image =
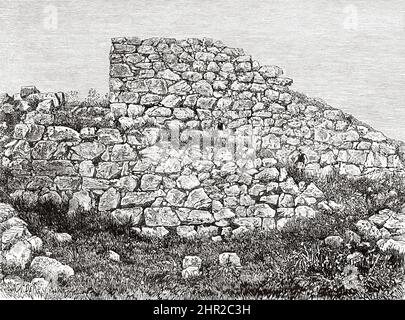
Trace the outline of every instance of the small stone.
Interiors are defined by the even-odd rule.
[[[392,232],[401,233],[405,233],[405,220],[403,217],[399,216],[392,216],[385,222],[384,227],[384,228],[388,229],[388,231]]]
[[[372,215],[374,216],[369,217],[369,220],[374,223],[377,227],[382,227],[386,222],[389,218],[395,214],[393,211],[386,209],[388,210],[381,210],[378,214]]]
[[[162,176],[150,174],[146,174],[142,176],[141,183],[141,189],[145,191],[149,191],[158,190],[160,185],[162,182]]]
[[[137,159],[137,155],[135,150],[128,144],[120,144],[114,146],[111,153],[111,161],[116,162],[130,161],[134,161]]]
[[[13,245],[10,250],[5,252],[3,261],[3,265],[8,268],[17,268],[21,270],[25,269],[26,265],[28,264],[32,256],[32,252],[30,243],[26,241],[19,241]]]
[[[178,235],[183,238],[191,239],[196,237],[197,233],[193,226],[178,226],[176,230]]]
[[[170,158],[160,164],[156,169],[156,172],[159,173],[169,173],[167,174],[173,173],[177,173],[181,171],[181,164],[179,160],[174,158]]]
[[[306,189],[303,193],[303,195],[309,197],[320,198],[324,197],[324,195],[322,191],[318,188],[317,187],[314,183],[310,183]]]
[[[226,252],[219,255],[219,262],[220,266],[232,266],[237,268],[241,268],[241,261],[239,257],[236,253]]]
[[[187,71],[182,73],[182,78],[185,80],[193,82],[198,82],[196,81],[202,80],[202,75],[200,73],[192,71]]]
[[[145,82],[150,92],[154,93],[155,94],[160,94],[165,95],[167,92],[167,88],[166,81],[162,79],[147,79]]]
[[[158,72],[157,77],[162,78],[167,80],[176,81],[180,80],[180,76],[169,69],[164,69],[166,70],[160,71]]]
[[[66,233],[54,233],[53,238],[54,236],[55,241],[60,244],[66,244],[72,242],[72,236],[70,234]]]
[[[74,275],[73,269],[69,266],[65,265],[54,259],[44,256],[38,256],[33,259],[30,266],[31,271],[32,271],[39,276],[42,277],[51,282],[57,283],[58,280],[66,280],[70,277]]]
[[[257,174],[255,175],[255,179],[257,179],[261,181],[261,182],[265,182],[278,181],[279,173],[279,171],[275,168],[265,168]]]
[[[216,235],[218,236],[214,236],[210,239],[214,242],[222,242],[223,239],[222,238],[220,235]]]
[[[89,192],[85,190],[83,190],[73,194],[73,196],[69,201],[69,205],[68,214],[69,216],[73,216],[76,214],[84,212],[88,212],[91,210],[92,206],[92,199],[90,196]]]
[[[403,240],[398,240],[390,239],[385,242],[384,243],[381,248],[383,252],[389,251],[391,250],[398,253],[400,255],[401,255],[403,259],[405,256],[405,241]]]
[[[200,257],[196,256],[186,256],[183,260],[182,265],[184,270],[185,269],[189,267],[195,267],[199,269],[200,269],[202,264],[202,260]]]
[[[180,211],[179,209],[178,214],[182,222],[186,224],[193,224],[197,225],[204,224],[210,224],[215,222],[215,220],[213,216],[209,211],[203,210],[194,210],[186,209],[185,208],[186,212]]]
[[[187,95],[190,90],[191,90],[191,86],[188,85],[186,81],[183,80],[178,82],[169,87],[169,92],[173,94],[182,95]]]
[[[179,106],[181,102],[181,98],[175,95],[167,95],[161,102],[161,103],[164,107],[171,108],[175,108]]]
[[[128,107],[128,116],[135,119],[136,118],[143,115],[145,108],[144,106],[140,105],[130,104]]]
[[[47,99],[45,100],[40,102],[35,110],[42,113],[45,113],[50,114],[54,108],[54,101],[51,99]]]
[[[110,109],[115,119],[119,119],[121,117],[125,116],[127,113],[127,107],[126,103],[114,103],[110,104]]]
[[[214,217],[216,221],[219,221],[225,219],[230,219],[236,216],[235,215],[235,214],[231,209],[227,208],[221,208],[221,209],[215,212],[214,213]]]
[[[180,225],[180,221],[178,217],[174,211],[169,207],[153,207],[151,208],[146,208],[144,211],[145,220],[145,224],[149,227],[156,227],[160,226],[167,227],[171,227]]]
[[[134,226],[139,225],[142,219],[142,217],[143,209],[139,207],[131,207],[133,208],[118,209],[112,212],[111,214],[113,221],[116,225],[123,226]]]
[[[199,188],[201,189],[196,189],[190,192],[190,193],[185,204],[185,207],[200,209],[205,209],[210,207],[212,201],[208,196],[204,190],[205,189]]]
[[[359,234],[366,240],[379,240],[381,237],[381,233],[376,226],[371,223],[370,221],[365,220],[361,220],[356,223],[356,226]]]
[[[273,209],[267,204],[256,204],[254,207],[254,209],[253,216],[257,217],[264,218],[274,217],[276,213],[277,212]]]
[[[352,244],[359,245],[361,241],[361,237],[356,233],[350,230],[347,230],[345,233],[345,239],[344,239],[347,244]]]
[[[164,227],[151,228],[149,227],[142,227],[140,234],[142,236],[149,238],[155,238],[159,239],[163,238],[169,234],[169,231]]]
[[[212,225],[208,226],[198,226],[197,229],[197,237],[204,240],[207,240],[213,237],[214,236],[218,235],[219,228],[217,226],[213,226]]]
[[[8,275],[3,279],[3,283],[10,286],[20,286],[24,284],[24,280],[20,277],[15,275]]]
[[[193,90],[197,93],[202,95],[208,97],[213,95],[213,89],[209,83],[205,80],[200,80],[193,85]]]
[[[123,141],[122,137],[118,129],[106,128],[102,128],[97,131],[98,141],[103,144],[108,145],[116,144],[118,143],[122,143]]]
[[[343,240],[340,236],[329,236],[323,241],[325,241],[325,245],[326,245],[332,248],[337,249],[341,247],[344,241]]]
[[[109,250],[108,253],[108,259],[115,262],[119,262],[120,260],[120,255],[115,252],[111,250]]]

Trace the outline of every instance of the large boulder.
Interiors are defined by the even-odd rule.
[[[32,236],[31,235],[25,225],[15,225],[4,231],[1,236],[1,249],[4,250],[8,250],[12,246],[19,240],[28,237]]]
[[[99,208],[98,206],[99,211],[108,211],[116,209],[118,205],[120,202],[120,193],[114,188],[109,188],[101,197],[99,203]]]
[[[3,268],[18,269],[23,270],[30,261],[32,256],[31,244],[27,241],[19,241],[13,245],[10,250],[9,250],[4,253],[3,264]]]
[[[16,214],[15,210],[11,205],[3,203],[0,203],[0,223],[4,222],[15,215]]]
[[[52,258],[47,257],[43,256],[38,256],[33,259],[30,266],[30,270],[36,274],[37,276],[42,277],[51,282],[56,282],[59,280],[65,281],[69,278],[74,275],[74,270],[70,266],[62,264],[62,263]]]
[[[193,208],[198,209],[205,209],[210,207],[212,201],[208,196],[204,190],[204,189],[200,188],[192,191],[190,193],[185,204],[185,207]]]

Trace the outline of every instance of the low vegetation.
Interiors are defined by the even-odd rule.
[[[51,293],[50,298],[97,299],[399,299],[403,294],[399,286],[403,275],[395,260],[376,251],[365,256],[359,269],[354,269],[345,261],[352,248],[331,249],[322,244],[317,234],[311,232],[316,225],[307,224],[300,226],[301,232],[297,233],[297,224],[288,226],[284,232],[255,233],[238,239],[216,243],[192,240],[183,240],[173,236],[160,240],[143,239],[133,235],[103,231],[91,234],[82,235],[67,245],[58,245],[50,240],[46,241],[47,250],[51,251],[53,257],[73,267],[76,274],[70,281]],[[181,278],[181,262],[185,255],[197,255],[203,259],[202,276],[188,281]],[[218,266],[218,256],[221,252],[237,252],[242,260],[242,270]],[[107,252],[113,250],[122,256],[120,262],[109,261]],[[350,278],[351,273],[356,273],[356,279]],[[23,277],[33,277],[27,272]]]
[[[13,204],[19,208],[21,217],[29,223],[33,232],[45,240],[45,250],[51,252],[54,258],[72,267],[76,274],[71,280],[48,294],[48,298],[99,299],[400,299],[403,295],[403,267],[398,256],[380,252],[376,246],[357,245],[350,242],[339,248],[327,247],[323,241],[329,235],[341,235],[344,239],[346,230],[355,230],[354,223],[370,215],[379,204],[374,202],[373,192],[387,195],[384,205],[393,208],[404,198],[404,189],[396,179],[385,178],[379,183],[371,183],[367,180],[354,180],[337,177],[321,185],[331,200],[345,204],[344,210],[333,212],[320,212],[315,219],[296,219],[289,222],[281,231],[255,232],[233,239],[226,239],[218,244],[210,241],[181,239],[176,234],[160,240],[143,238],[132,232],[129,227],[116,228],[109,219],[96,213],[78,215],[73,221],[64,216],[65,209],[42,205],[35,208],[24,208],[17,203]],[[186,280],[181,277],[182,259],[187,255],[198,255],[203,261],[201,277]],[[218,255],[224,252],[236,252],[241,258],[243,268],[221,267],[218,262]],[[69,232],[75,240],[68,244],[58,244],[44,232],[47,228],[60,232]],[[347,260],[347,256],[355,251],[364,253],[362,259],[354,268]],[[114,262],[108,259],[109,249],[114,251],[121,256],[121,262]],[[393,190],[397,190],[396,200],[390,201]],[[20,276],[30,279],[32,275],[27,271]]]

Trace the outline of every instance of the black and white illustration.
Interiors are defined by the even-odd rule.
[[[0,93],[0,299],[206,300],[283,299],[378,299],[401,300],[405,298],[405,110],[405,3],[398,1],[332,1],[228,1],[148,1],[2,0],[0,4]]]

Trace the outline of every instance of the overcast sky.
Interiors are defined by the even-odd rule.
[[[77,0],[0,0],[0,92],[18,92],[20,86],[34,84],[42,91],[77,90],[84,92],[93,87],[103,92],[108,91],[108,57],[111,36],[139,36],[143,38],[154,36],[185,38],[190,37],[209,37],[222,40],[227,45],[243,48],[262,64],[275,64],[284,68],[287,75],[294,79],[293,88],[313,96],[320,97],[332,105],[351,113],[392,137],[405,140],[405,1],[397,0],[348,1],[324,0],[248,0],[151,0],[147,1]]]

